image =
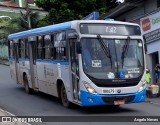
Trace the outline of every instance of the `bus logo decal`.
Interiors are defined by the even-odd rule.
[[[118,88],[117,93],[121,93],[121,90],[119,89]]]

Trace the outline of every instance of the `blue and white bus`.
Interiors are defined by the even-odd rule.
[[[146,98],[145,77],[145,56],[143,39],[139,25],[130,23],[114,21],[94,20],[77,20],[63,23],[30,30],[8,35],[9,47],[9,56],[11,77],[16,80],[17,84],[23,85],[27,93],[34,91],[39,91],[61,98],[62,102],[65,107],[70,107],[72,103],[82,106],[89,106],[112,105],[118,106],[124,104],[144,102]]]

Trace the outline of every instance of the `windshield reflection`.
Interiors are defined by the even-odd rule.
[[[141,75],[144,69],[143,50],[142,41],[140,40],[130,40],[129,44],[128,45],[128,50],[126,54],[124,59],[122,61],[122,57],[123,49],[127,39],[115,39],[117,40],[111,39],[106,39],[102,38],[105,45],[105,47],[109,48],[111,58],[108,58],[105,53],[103,47],[100,43],[98,39],[99,38],[82,38],[81,40],[82,46],[82,50],[83,68],[84,72],[88,75],[97,79],[111,79],[124,78],[128,79],[131,78],[135,78]]]

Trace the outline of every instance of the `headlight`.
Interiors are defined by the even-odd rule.
[[[83,83],[88,92],[92,94],[97,94],[97,93],[94,88],[89,85],[90,84],[84,81],[83,82]]]
[[[141,81],[142,83],[141,87],[139,88],[138,92],[140,92],[145,89],[146,85],[146,81]]]

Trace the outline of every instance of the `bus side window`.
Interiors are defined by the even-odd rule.
[[[56,56],[56,60],[65,61],[67,60],[66,49],[66,33],[65,32],[61,32],[54,35],[54,48]]]
[[[13,41],[9,41],[9,57],[12,57],[10,58],[14,57],[14,45]]]
[[[53,59],[53,44],[51,42],[51,36],[49,35],[45,35],[44,38],[44,44],[45,58],[43,59]]]
[[[56,48],[54,46],[54,35],[55,34],[51,35],[51,43],[53,47],[51,50],[52,51],[52,55],[53,59],[56,59]]]
[[[44,50],[43,46],[44,46],[43,36],[38,36],[37,50],[37,59],[43,59],[44,57]]]
[[[29,51],[28,48],[29,50],[29,45],[27,39],[25,39],[25,58],[29,58]]]
[[[23,39],[20,39],[19,42],[19,58],[24,58],[25,56],[25,43]]]

